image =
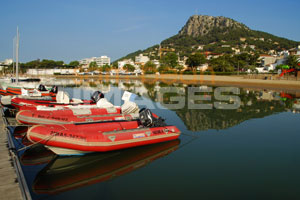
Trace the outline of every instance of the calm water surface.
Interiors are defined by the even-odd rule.
[[[98,82],[87,80],[83,82],[75,82],[60,89],[70,92],[70,96],[88,98],[93,91],[98,90],[105,91],[108,99],[117,105],[121,105],[120,97],[126,89],[140,96],[135,99],[141,107],[149,107],[154,112],[164,118],[168,124],[176,125],[182,132],[179,140],[158,144],[107,153],[95,153],[84,156],[62,157],[55,156],[52,152],[40,146],[21,152],[20,157],[31,194],[34,199],[300,199],[300,115],[296,113],[300,111],[300,93],[279,91],[239,89],[241,102],[238,108],[229,110],[219,109],[189,109],[188,87],[204,88],[207,86],[186,85],[178,84],[168,85],[160,83],[142,83],[138,81],[114,81]],[[217,88],[212,88],[212,92],[195,93],[211,96],[211,100],[197,100],[193,103],[201,103],[210,104],[216,102],[213,93]],[[176,104],[175,97],[181,97],[184,102],[180,109],[173,108],[167,109],[169,103]],[[160,96],[161,88],[172,87],[177,91]],[[19,138],[15,143],[22,147]],[[20,126],[16,131],[23,131]]]

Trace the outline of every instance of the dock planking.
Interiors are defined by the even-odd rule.
[[[16,173],[16,169],[14,168],[13,159],[11,153],[8,148],[8,143],[6,127],[4,121],[2,117],[0,117],[0,200],[14,200],[23,199],[19,183],[18,182],[18,178]]]

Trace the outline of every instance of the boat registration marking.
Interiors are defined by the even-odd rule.
[[[140,133],[138,134],[133,134],[133,138],[140,138],[145,137],[145,134],[144,133]]]

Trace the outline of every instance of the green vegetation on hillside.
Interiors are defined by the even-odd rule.
[[[255,50],[259,52],[267,52],[270,50],[274,50],[279,51],[289,49],[295,47],[300,43],[298,42],[275,36],[271,34],[260,31],[256,31],[250,30],[243,28],[237,28],[233,30],[221,28],[214,28],[210,33],[204,36],[193,37],[186,35],[182,35],[178,34],[167,39],[161,42],[161,45],[166,48],[174,48],[182,55],[187,55],[197,50],[196,48],[200,45],[204,45],[204,51],[211,51],[215,53],[232,53],[231,47],[237,47],[243,51],[251,51],[251,48],[243,49],[241,45],[255,45]],[[231,48],[222,47],[222,45],[227,45]],[[245,38],[245,41],[241,41],[240,38]]]

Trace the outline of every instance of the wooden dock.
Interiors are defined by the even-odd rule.
[[[11,148],[11,143],[6,126],[5,119],[2,115],[2,108],[0,108],[1,113],[0,120],[0,200],[12,200],[27,199],[31,199],[29,194],[28,198],[24,189],[24,184],[25,183],[21,184],[26,180],[22,177],[23,175],[18,158],[15,154],[12,146]]]

